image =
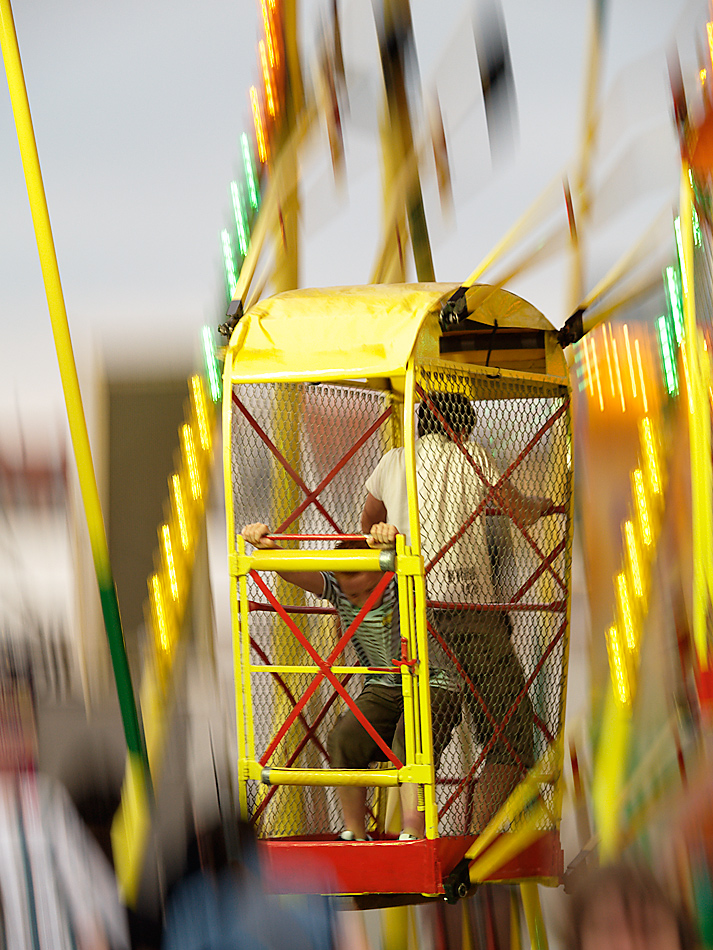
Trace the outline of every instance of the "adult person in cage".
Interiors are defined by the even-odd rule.
[[[486,507],[499,507],[522,527],[533,524],[552,504],[549,498],[524,496],[509,480],[503,480],[485,449],[469,438],[476,422],[475,412],[469,400],[459,393],[428,393],[418,408],[418,438],[415,448],[417,485],[421,532],[421,549],[426,566],[433,562],[427,574],[428,619],[457,660],[477,740],[487,751],[475,794],[474,817],[478,830],[484,827],[534,761],[533,709],[525,688],[525,677],[510,639],[512,627],[506,612],[484,607],[498,602],[486,535]],[[411,544],[403,447],[387,451],[365,484],[368,492],[362,515],[362,529],[380,543],[394,525]],[[498,489],[488,497],[491,485]]]
[[[352,639],[361,664],[374,669],[366,673],[364,688],[355,701],[356,706],[381,738],[401,761],[405,763],[405,730],[403,714],[404,706],[400,671],[388,672],[400,658],[399,615],[396,582],[392,579],[383,593],[363,618]],[[306,571],[278,571],[284,580],[332,603],[336,609],[343,629],[350,627],[379,583],[381,577],[377,572],[359,571],[310,572]],[[327,742],[331,769],[367,769],[372,761],[384,761],[384,753],[349,708],[342,714],[329,735]],[[452,731],[460,721],[460,699],[442,670],[430,668],[430,683],[434,722],[434,757],[437,768],[441,752],[450,740]],[[345,841],[366,840],[366,788],[358,786],[339,786],[338,794],[345,827],[339,837]],[[402,830],[399,840],[411,840],[423,837],[425,828],[424,812],[418,809],[418,785],[404,782],[400,787]],[[241,533],[245,540],[260,549],[277,549],[266,524],[256,523],[245,526]],[[337,546],[338,550],[368,548],[366,540],[343,540]],[[396,528],[384,526],[380,534],[383,544],[394,546]]]

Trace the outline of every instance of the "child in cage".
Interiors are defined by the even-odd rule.
[[[364,688],[355,701],[356,706],[398,758],[405,762],[405,739],[401,674],[392,662],[401,656],[397,588],[393,578],[380,597],[363,618],[352,640],[361,664],[379,670],[366,673]],[[343,629],[348,629],[380,581],[379,573],[366,571],[280,572],[279,577],[329,602],[336,608]],[[348,708],[331,731],[327,744],[331,769],[367,769],[371,761],[385,761],[384,753]],[[434,757],[436,767],[455,727],[461,720],[460,697],[442,670],[431,668],[430,675]],[[337,791],[345,825],[339,837],[346,841],[366,841],[366,788],[358,786],[339,786]],[[400,786],[402,825],[400,840],[411,840],[423,837],[425,824],[423,812],[418,810],[418,785],[407,783]],[[245,526],[241,533],[245,540],[260,549],[274,549],[279,546],[268,537],[270,529],[261,522]],[[366,540],[345,540],[336,545],[341,549],[369,549]],[[391,526],[379,538],[380,543],[393,545],[397,531]],[[394,672],[383,672],[386,667]]]

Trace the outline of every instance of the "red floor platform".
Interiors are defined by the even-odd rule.
[[[443,895],[445,879],[461,860],[475,839],[475,835],[403,842],[392,840],[368,842],[344,842],[323,837],[267,839],[260,840],[261,860],[268,888],[277,893],[327,893],[343,895],[374,894],[414,894]],[[561,879],[563,872],[563,856],[557,831],[546,833],[520,853],[497,869],[489,879],[493,881],[517,881],[534,878]]]

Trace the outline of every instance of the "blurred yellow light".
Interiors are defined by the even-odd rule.
[[[179,474],[174,474],[171,479],[171,483],[175,509],[178,522],[181,544],[184,550],[188,550],[189,542],[188,529],[186,519],[186,515],[183,500],[183,494],[180,476]]]
[[[632,353],[628,330],[628,325],[624,324],[623,328],[630,376],[630,380],[632,391],[632,398],[637,399],[637,392]]]
[[[615,395],[615,389],[610,348],[606,325],[603,325],[602,327],[608,371],[610,382],[611,393],[612,399]],[[612,332],[609,328],[609,334]]]
[[[594,367],[598,395],[600,408],[602,412],[604,408],[603,401],[603,397],[599,371],[598,358],[597,358],[595,342],[593,337],[591,341],[592,351],[592,359]]]
[[[691,374],[689,372],[689,365],[687,355],[687,347],[686,342],[684,339],[681,344],[681,351],[688,398],[688,407],[690,416],[694,414],[694,402],[693,398]]]
[[[713,22],[708,21],[706,24],[707,35],[709,46],[709,53],[712,63],[713,61]]]
[[[633,652],[636,648],[636,640],[633,622],[633,619],[626,575],[622,572],[616,577],[616,583],[620,606],[621,613],[624,626],[626,641],[628,649]]]
[[[259,158],[262,163],[266,162],[267,158],[267,145],[257,90],[255,86],[250,86],[250,96],[253,114]]]
[[[210,449],[211,443],[211,436],[208,418],[207,406],[205,389],[201,377],[197,375],[191,377],[190,382],[198,425],[200,446],[206,452]]]
[[[633,524],[631,520],[626,520],[624,527],[626,544],[634,592],[638,598],[643,598],[643,587],[641,569],[639,561],[638,548],[635,536]]]
[[[274,69],[278,61],[276,46],[274,39],[274,24],[266,0],[262,0],[261,7],[262,8],[263,22],[270,67]],[[270,3],[270,7],[274,13],[274,3]]]
[[[640,469],[636,469],[633,474],[635,503],[639,522],[640,535],[646,547],[650,546],[652,542],[652,534],[645,488],[643,474]]]
[[[616,696],[622,704],[629,705],[631,700],[631,693],[626,661],[616,626],[612,625],[607,631],[606,640],[613,686]]]
[[[699,71],[699,78],[701,85],[704,85],[706,80],[707,73],[705,68],[701,68]]]
[[[618,351],[616,341],[612,337],[612,348],[617,381],[620,395],[622,412],[626,412],[626,406],[624,396],[622,379],[618,355]]]
[[[648,413],[648,404],[642,365],[642,363],[639,342],[637,338],[634,343],[639,377],[642,395],[643,407],[645,413]]]
[[[264,41],[260,40],[259,45],[259,52],[263,77],[263,81],[266,95],[266,100],[269,114],[273,117],[275,116],[275,104],[269,65],[268,64]]]
[[[189,425],[185,423],[181,429],[184,456],[188,471],[192,498],[196,501],[201,497],[201,491],[200,478],[197,463],[193,434]]]
[[[588,345],[586,336],[583,341],[583,345],[587,370],[588,382],[591,396],[594,397],[594,386],[593,375],[591,367]]]
[[[174,601],[178,601],[178,587],[169,526],[164,523],[161,528],[161,537],[165,561],[168,574],[171,592]]]
[[[641,440],[647,472],[649,483],[652,493],[659,495],[661,490],[658,456],[651,419],[647,416],[641,422]]]
[[[160,580],[157,574],[153,574],[151,578],[150,585],[151,597],[154,617],[158,628],[155,632],[158,638],[158,645],[164,652],[168,652],[170,648],[170,642],[164,606]]]

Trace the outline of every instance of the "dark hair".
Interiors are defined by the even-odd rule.
[[[681,950],[695,950],[698,946],[694,928],[686,909],[669,897],[649,870],[637,864],[618,863],[583,872],[573,887],[568,912],[566,945],[573,950],[581,950],[583,933],[592,921],[594,908],[603,901],[620,901],[627,922],[632,929],[643,926],[655,927],[662,913],[676,925]]]
[[[365,539],[348,539],[337,542],[336,550],[360,550],[364,549],[368,550],[372,550]]]
[[[469,399],[460,393],[448,393],[433,392],[425,394],[418,410],[418,437],[433,433],[450,435],[446,427],[456,433],[466,430],[470,433],[475,425],[476,415]]]

